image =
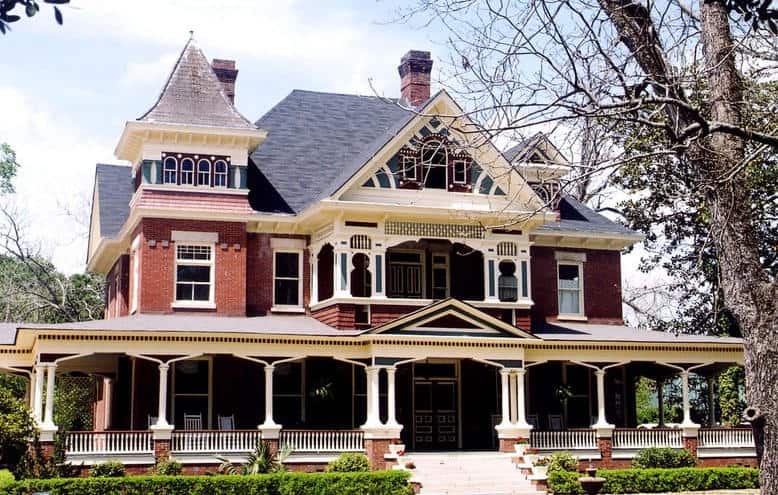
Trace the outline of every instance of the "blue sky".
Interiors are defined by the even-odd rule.
[[[85,233],[95,162],[119,163],[112,154],[125,121],[137,118],[153,103],[191,30],[208,58],[233,58],[239,70],[236,99],[239,110],[253,121],[294,88],[349,93],[371,94],[370,78],[379,92],[391,97],[399,94],[399,77],[396,70],[401,55],[410,49],[427,49],[443,59],[445,37],[435,29],[391,22],[398,8],[409,2],[372,1],[142,0],[74,0],[63,8],[65,23],[61,28],[54,22],[52,10],[45,4],[37,17],[14,24],[12,33],[0,38],[0,142],[7,142],[16,150],[22,167],[16,183],[18,193],[13,200],[25,223],[29,240],[36,243],[63,269],[69,272],[82,270],[86,251]]]

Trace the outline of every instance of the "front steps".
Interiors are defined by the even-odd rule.
[[[401,458],[402,463],[412,461],[416,466],[413,478],[421,483],[421,495],[544,495],[546,491],[538,491],[512,461],[511,454],[492,452],[447,452],[445,453],[410,453]]]

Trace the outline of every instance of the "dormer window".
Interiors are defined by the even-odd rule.
[[[181,177],[180,184],[185,185],[194,185],[194,160],[190,158],[184,158],[181,162]]]
[[[425,188],[436,189],[447,189],[448,181],[447,175],[448,169],[448,154],[445,145],[442,141],[434,140],[430,140],[423,145],[421,153],[422,167],[422,177]]]
[[[197,164],[197,185],[201,185],[210,186],[211,178],[211,164],[209,160],[205,159],[200,159]]]
[[[443,190],[453,192],[472,192],[471,171],[473,164],[469,155],[443,135],[431,134],[426,137],[420,142],[415,142],[399,151],[398,158],[397,179],[401,188],[406,189],[424,189]]]
[[[168,157],[164,159],[163,170],[163,184],[178,184],[178,163],[175,157]]]
[[[217,160],[214,164],[214,179],[213,183],[214,187],[227,187],[228,183],[228,168],[227,163],[223,160]]]
[[[401,156],[402,169],[402,173],[403,179],[410,181],[418,181],[418,173],[417,168],[416,157],[408,156]]]

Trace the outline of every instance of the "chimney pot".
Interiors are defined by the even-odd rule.
[[[217,77],[222,84],[226,95],[229,98],[230,102],[234,104],[235,94],[235,82],[237,77],[238,71],[234,60],[218,59],[213,59],[211,64],[214,72]]]
[[[401,58],[401,62],[398,67],[398,71],[401,78],[401,98],[407,104],[417,108],[423,105],[430,97],[430,75],[433,63],[430,52],[426,51],[410,50]]]

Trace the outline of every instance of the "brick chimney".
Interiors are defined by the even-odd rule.
[[[235,95],[235,82],[237,77],[238,71],[235,67],[235,60],[213,59],[212,62],[212,68],[217,77],[224,87],[225,93],[231,102],[234,103]]]
[[[402,57],[398,70],[401,80],[401,98],[407,104],[417,108],[423,105],[430,97],[430,75],[433,62],[431,58],[430,52],[424,51],[411,50]]]

